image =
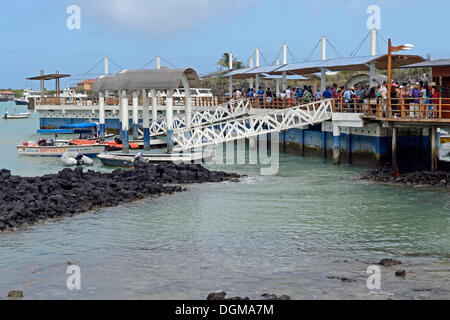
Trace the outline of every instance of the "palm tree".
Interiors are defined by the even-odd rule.
[[[217,63],[219,66],[227,68],[229,67],[229,53],[223,53],[221,57]],[[236,60],[234,60],[233,63],[233,69],[239,69],[243,68],[243,62]]]

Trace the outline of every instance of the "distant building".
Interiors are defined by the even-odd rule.
[[[82,81],[78,83],[77,84],[78,88],[84,89],[84,90],[88,91],[92,90],[93,85],[95,81],[95,79],[89,79]]]
[[[15,96],[15,93],[11,91],[0,91],[0,101],[5,101],[14,100]]]

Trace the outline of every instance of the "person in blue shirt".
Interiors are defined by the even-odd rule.
[[[325,91],[323,93],[323,98],[326,99],[330,99],[332,96],[332,92],[331,92],[329,87],[327,87]]]
[[[252,88],[249,88],[248,93],[247,91],[247,95],[249,98],[253,98],[254,97],[254,93]]]
[[[257,92],[258,98],[259,96],[259,101],[261,105],[261,107],[264,103],[264,100],[265,92],[260,86],[259,89]]]

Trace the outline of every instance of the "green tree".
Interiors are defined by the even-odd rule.
[[[217,63],[219,66],[227,68],[229,67],[229,53],[223,53]],[[244,66],[243,62],[236,59],[233,62],[233,69],[240,69],[244,67]]]

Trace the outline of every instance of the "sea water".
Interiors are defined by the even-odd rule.
[[[381,185],[360,180],[361,173],[369,168],[344,164],[338,167],[322,159],[281,154],[279,174],[261,177],[259,165],[209,165],[209,168],[245,174],[240,183],[227,182],[187,185],[187,191],[157,198],[150,198],[112,208],[96,210],[70,218],[42,223],[15,233],[0,233],[0,298],[4,298],[10,290],[24,290],[24,299],[205,299],[209,292],[224,290],[231,296],[247,296],[255,300],[263,293],[289,294],[293,299],[450,299],[450,192],[440,189]],[[38,115],[34,114],[29,120],[0,120],[0,168],[8,168],[15,174],[30,176],[56,172],[64,168],[59,159],[18,157],[15,146],[27,140],[37,140]],[[367,268],[385,258],[392,258],[402,261],[401,265],[389,268],[381,267],[381,290],[367,288]],[[66,285],[68,264],[80,266],[81,290],[69,290]],[[395,270],[406,270],[406,279],[395,277]],[[96,161],[94,169],[111,171]],[[336,278],[347,278],[353,280],[344,282]],[[1,113],[6,105],[0,104]],[[15,106],[9,105],[10,114]]]

